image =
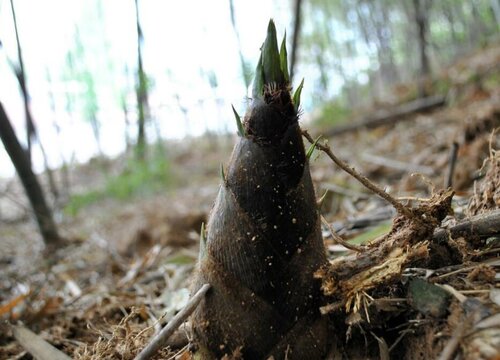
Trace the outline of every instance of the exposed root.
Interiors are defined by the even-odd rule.
[[[479,214],[494,209],[500,209],[500,154],[497,150],[493,149],[493,142],[497,131],[493,131],[490,141],[490,156],[485,162],[483,168],[487,168],[486,174],[480,182],[474,184],[474,194],[470,200],[467,211],[470,216]]]

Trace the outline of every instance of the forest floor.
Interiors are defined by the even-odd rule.
[[[189,298],[190,279],[198,257],[199,230],[208,215],[218,190],[220,165],[229,159],[234,137],[215,138],[207,137],[165,144],[171,177],[165,190],[134,196],[125,200],[108,197],[80,208],[70,216],[62,211],[58,216],[61,230],[69,244],[47,256],[23,198],[22,190],[16,182],[2,182],[1,219],[0,236],[2,248],[0,255],[0,359],[31,359],[27,348],[16,341],[11,324],[21,324],[73,358],[91,359],[110,358],[133,359],[159,329],[184,307]],[[423,113],[417,112],[398,119],[392,124],[347,133],[327,140],[333,152],[405,204],[415,205],[424,202],[446,186],[451,171],[451,184],[455,193],[452,203],[453,215],[445,218],[442,226],[451,226],[464,219],[500,209],[500,140],[496,131],[500,126],[500,45],[478,53],[447,69],[442,75],[450,84],[445,105]],[[311,159],[311,169],[318,199],[327,190],[320,212],[343,239],[353,244],[363,244],[390,232],[396,212],[392,207],[335,166],[325,154],[316,150]],[[476,299],[491,313],[497,314],[500,304],[499,273],[499,238],[497,233],[472,251],[459,241],[456,246],[462,259],[455,263],[454,273],[433,282],[444,284],[447,280],[456,293],[446,315],[442,315],[435,347],[420,349],[421,359],[435,358],[455,335],[453,330],[457,323],[457,316],[453,309],[470,297]],[[72,191],[80,193],[104,186],[108,173],[120,173],[125,167],[123,159],[93,162],[70,170]],[[467,359],[495,358],[500,344],[500,326],[497,318],[493,332],[488,333],[488,341],[483,337],[458,345]],[[169,342],[171,349],[164,349],[156,357],[166,359],[190,359],[192,349],[185,338],[189,331],[185,325]],[[353,253],[333,240],[325,226],[324,241],[331,259]],[[403,305],[419,321],[426,318],[418,306]],[[389,354],[401,339],[385,345]],[[456,161],[450,160],[456,147]],[[471,341],[474,351],[465,349]],[[320,135],[310,127],[310,134]]]

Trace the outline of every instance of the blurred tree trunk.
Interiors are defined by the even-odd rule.
[[[294,7],[294,23],[293,36],[289,72],[290,83],[292,83],[294,73],[297,60],[298,53],[299,39],[301,28],[302,1],[303,0],[295,0]]]
[[[146,119],[148,112],[148,94],[146,73],[144,73],[142,55],[142,47],[143,35],[140,23],[138,0],[135,0],[136,16],[137,39],[138,65],[138,82],[136,91],[138,110],[138,134],[136,148],[136,155],[139,160],[145,160],[146,143],[145,126]]]
[[[26,122],[27,140],[27,146],[26,151],[29,164],[31,167],[32,144],[36,138],[41,151],[48,180],[49,186],[54,197],[54,200],[57,201],[59,194],[54,178],[52,170],[49,166],[46,153],[44,148],[37,133],[29,105],[30,99],[29,93],[27,88],[24,64],[18,31],[16,14],[13,0],[10,1],[10,3],[15,31],[19,65],[18,67],[12,66],[20,87],[23,98],[23,102]]]
[[[490,10],[492,13],[495,20],[495,29],[497,32],[500,28],[500,3],[496,0],[491,0],[490,3]]]
[[[368,25],[366,20],[361,10],[362,0],[358,0],[357,4],[354,7],[357,19],[359,23],[359,29],[363,40],[368,49],[371,45],[371,41],[370,36],[368,30]],[[375,102],[375,98],[374,94],[377,94],[376,87],[376,82],[375,77],[373,71],[369,71],[368,75],[369,77],[369,86],[370,90],[369,92],[371,97],[370,101],[372,104]]]
[[[430,1],[424,0],[413,0],[413,2],[415,13],[415,21],[418,32],[418,45],[419,49],[420,65],[418,85],[418,91],[419,97],[425,97],[427,93],[425,86],[425,80],[430,76],[430,62],[429,62],[427,41],[429,24],[429,13]]]
[[[124,138],[126,147],[126,151],[127,153],[132,146],[129,138],[128,131],[130,124],[130,122],[128,114],[128,109],[125,95],[123,95],[120,101],[121,106],[125,125],[124,130]]]
[[[59,235],[49,207],[47,205],[42,189],[35,175],[32,170],[27,154],[23,149],[17,138],[13,128],[4,109],[0,102],[0,136],[6,150],[19,176],[30,202],[42,236],[46,245],[52,246],[60,244],[62,240]]]
[[[416,27],[412,26],[404,26],[404,37],[409,40],[403,42],[403,50],[404,58],[403,62],[405,66],[401,68],[402,77],[404,83],[413,82],[415,78],[415,69],[419,68],[418,50],[415,46],[415,40],[412,40],[417,38],[417,31]],[[405,15],[405,19],[407,24],[412,24],[415,18],[414,11],[414,7],[411,1],[400,1],[401,8]]]
[[[472,48],[477,47],[478,43],[479,45],[483,39],[484,34],[484,30],[477,7],[474,0],[470,0],[469,3],[472,17],[470,20],[470,28],[469,32],[471,45]]]
[[[315,55],[316,65],[319,70],[320,74],[320,81],[319,81],[321,88],[320,87],[321,93],[320,98],[322,101],[326,101],[326,94],[328,93],[329,83],[328,71],[327,67],[324,62],[324,59],[322,55],[322,52],[317,52]]]
[[[439,4],[441,5],[442,12],[448,23],[448,27],[450,30],[450,34],[453,45],[453,52],[452,56],[455,56],[456,50],[455,48],[458,48],[460,42],[459,39],[457,32],[455,28],[456,26],[455,21],[456,23],[453,7],[447,2],[443,1]]]
[[[464,34],[464,41],[466,41],[468,35],[469,45],[469,49],[470,47],[470,34],[469,23],[467,19],[468,17],[466,13],[464,11],[464,2],[458,1],[456,1],[452,4],[454,4],[455,14],[458,18],[458,22],[463,29]],[[464,43],[463,48],[463,52],[465,53],[468,49],[466,45]]]
[[[378,48],[377,55],[381,64],[381,70],[383,78],[387,80],[391,84],[397,83],[399,80],[399,75],[397,67],[396,68],[394,53],[392,43],[392,33],[391,24],[387,14],[388,9],[384,5],[379,2],[374,2],[372,10],[376,10],[371,12],[376,32],[375,33],[377,38]]]
[[[373,46],[376,48],[377,57],[381,81],[385,84],[395,84],[399,79],[399,74],[395,63],[392,45],[392,31],[387,15],[387,8],[378,2],[374,2],[369,0],[358,0],[355,9],[360,26],[361,33],[364,41],[369,48]],[[378,88],[381,90],[382,86]]]
[[[93,135],[96,142],[96,144],[99,156],[102,157],[104,156],[104,152],[103,152],[101,144],[100,129],[99,122],[97,118],[97,113],[93,112],[89,114],[88,113],[89,117],[88,119],[91,125]]]
[[[131,82],[131,75],[130,77],[129,66],[125,65],[123,72],[125,79],[125,83],[121,91],[120,98],[120,103],[123,114],[124,120],[124,139],[126,147],[126,154],[133,148],[133,141],[129,135],[129,130],[131,126],[131,121],[129,117],[129,111],[127,97],[129,90],[133,88],[133,79]]]
[[[35,133],[34,126],[30,110],[29,109],[29,96],[26,85],[24,65],[17,24],[17,19],[14,5],[13,0],[10,0],[11,9],[15,32],[17,48],[18,55],[19,67],[14,69],[17,78],[20,85],[22,94],[26,120],[26,126],[27,146],[26,150],[30,164],[31,166],[31,159],[32,141],[34,137]]]
[[[36,127],[35,127],[29,106],[29,96],[26,85],[24,71],[20,68],[14,70],[20,86],[23,97],[27,129],[27,139],[28,139],[26,152],[28,161],[31,167],[31,155],[32,145],[35,140],[37,140],[42,156],[49,186],[56,202],[57,202],[59,195],[59,191],[56,184],[52,170],[49,165],[46,152],[44,147],[40,140]]]

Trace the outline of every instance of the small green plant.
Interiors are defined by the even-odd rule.
[[[320,115],[316,121],[316,123],[319,127],[336,125],[344,122],[348,119],[351,114],[351,110],[345,106],[339,101],[332,101],[325,103],[321,110]]]
[[[171,179],[169,169],[169,162],[157,156],[146,162],[135,160],[131,160],[123,173],[116,177],[109,178],[106,185],[106,191],[108,195],[116,199],[125,200],[135,195],[145,195],[161,191],[165,186],[169,184]]]
[[[73,216],[77,214],[82,208],[106,198],[112,198],[120,200],[126,200],[136,196],[153,194],[161,191],[173,183],[170,171],[170,164],[168,160],[158,155],[146,162],[131,159],[122,173],[116,176],[112,176],[108,177],[103,188],[89,191],[83,194],[79,194],[72,197],[64,210],[66,214]]]
[[[66,205],[64,209],[64,213],[69,216],[74,216],[83,208],[91,204],[96,202],[103,197],[103,191],[94,190],[81,194],[77,194],[72,196],[69,201]]]
[[[451,89],[452,85],[451,81],[447,78],[442,77],[434,81],[433,85],[434,93],[439,94],[441,94],[445,96],[449,91]]]

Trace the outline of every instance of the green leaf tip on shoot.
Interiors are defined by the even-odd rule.
[[[205,257],[206,253],[206,237],[205,224],[206,223],[202,222],[200,232],[200,236],[199,255],[199,260],[203,259]]]
[[[311,157],[314,151],[319,140],[321,139],[322,135],[318,136],[316,140],[315,140],[313,144],[311,144],[306,153],[306,158],[309,160]]]
[[[280,48],[278,48],[278,44],[275,24],[273,20],[271,19],[268,26],[266,38],[261,48],[261,54],[256,68],[252,96],[255,98],[262,98],[265,85],[275,84],[280,85],[288,85],[289,79],[286,44],[286,32],[285,34]]]
[[[205,228],[205,224],[206,223],[202,222],[200,232],[200,243],[204,245],[206,244],[206,240],[205,233],[206,232]]]
[[[245,137],[246,135],[245,130],[242,123],[240,116],[235,109],[233,105],[231,105],[233,112],[235,116],[237,126],[238,134],[241,137]]]
[[[296,111],[298,111],[300,106],[300,100],[301,94],[303,87],[304,83],[304,79],[303,78],[301,82],[295,91],[293,96],[293,100],[294,106]]]
[[[261,54],[258,61],[255,73],[255,77],[253,82],[253,86],[252,93],[253,98],[261,98],[263,93],[264,87],[264,74],[262,68],[262,52]]]
[[[286,82],[289,82],[288,59],[287,61],[286,37],[286,30],[281,44],[280,51],[279,56],[280,54],[280,66]]]
[[[273,20],[271,19],[269,23],[267,31],[267,35],[263,46],[262,55],[262,61],[265,83],[266,84],[274,83],[279,84],[284,83],[284,76],[281,67],[280,56],[279,52],[277,39],[276,28]]]
[[[224,184],[226,183],[225,171],[224,170],[224,166],[221,162],[220,167],[220,175],[221,179]]]
[[[322,206],[329,192],[329,191],[327,188],[324,193],[317,201],[317,206],[319,210]]]

